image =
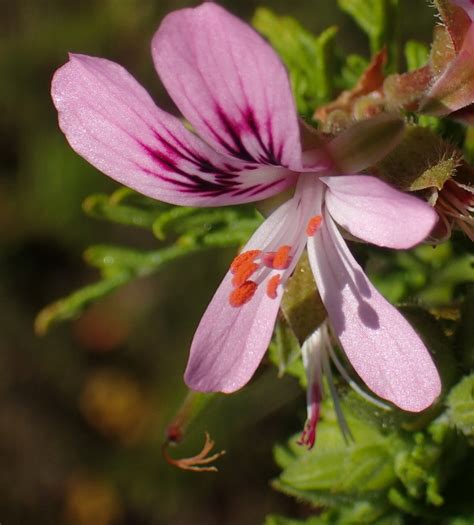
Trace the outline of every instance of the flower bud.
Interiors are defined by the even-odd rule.
[[[381,114],[373,118],[357,123],[336,137],[328,146],[328,150],[338,168],[339,172],[344,174],[357,173],[376,163],[386,156],[401,140],[405,127],[403,120],[391,114]]]

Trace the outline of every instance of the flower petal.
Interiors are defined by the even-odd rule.
[[[270,46],[250,27],[216,4],[207,2],[194,9],[185,9],[172,13],[165,18],[153,39],[152,50],[155,65],[160,77],[177,106],[201,136],[220,151],[248,162],[253,162],[297,168],[301,165],[301,151],[296,111],[287,74],[280,60]]]
[[[472,20],[474,20],[474,0],[451,0],[451,3],[458,6],[462,8],[471,19]]]
[[[411,326],[399,312],[374,288],[350,253],[335,224],[328,213],[324,214],[325,221],[317,234],[308,240],[309,259],[324,303],[335,331],[348,358],[356,371],[370,389],[382,398],[390,401],[404,410],[418,412],[430,406],[440,393],[441,385],[438,373],[424,344]]]
[[[231,306],[229,297],[233,290],[232,283],[233,273],[228,272],[211,301],[200,323],[193,340],[190,356],[185,375],[186,384],[194,390],[232,392],[240,388],[248,382],[263,357],[271,338],[276,317],[281,299],[282,292],[270,299],[265,285],[268,281],[260,282],[254,295],[249,302],[239,307]],[[281,273],[281,290],[286,280],[292,272],[306,244],[304,232],[313,205],[314,195],[314,180],[301,177],[294,197],[282,205],[270,215],[254,234],[241,253],[253,250],[273,251],[276,246],[288,245],[293,247],[292,263]],[[270,280],[271,273],[264,278]]]
[[[231,282],[232,276],[229,272],[218,289],[206,311],[195,334],[185,375],[185,382],[191,389],[204,392],[217,391],[228,393],[236,391],[249,381],[259,364],[270,342],[280,301],[271,299],[266,295],[264,287],[260,286],[250,302],[236,309],[229,304],[229,296],[233,290]]]
[[[400,249],[409,248],[422,241],[427,237],[438,220],[436,212],[426,203],[418,198],[399,191],[378,179],[374,177],[361,175],[325,177],[320,178],[329,188],[326,194],[326,204],[329,212],[335,221],[356,237],[377,245]]]
[[[442,116],[459,110],[474,103],[474,26],[472,23],[464,39],[462,47],[460,52],[449,64],[440,76],[434,81],[427,94],[420,104],[420,111],[437,116]]]
[[[101,171],[118,181],[146,195],[167,202],[186,205],[209,206],[254,201],[273,195],[294,182],[293,176],[284,168],[266,167],[259,169],[254,165],[230,159],[216,152],[185,128],[179,120],[169,114],[158,109],[148,94],[124,68],[108,60],[80,55],[71,55],[70,61],[57,71],[52,82],[52,96],[59,113],[60,126],[73,149]]]

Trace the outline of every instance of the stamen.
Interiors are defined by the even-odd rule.
[[[277,289],[281,282],[281,276],[278,274],[273,276],[268,280],[266,292],[268,297],[274,300],[277,296]]]
[[[234,307],[239,307],[243,305],[249,301],[254,295],[257,288],[257,284],[253,281],[247,280],[237,288],[233,290],[229,297],[229,303]]]
[[[283,245],[276,252],[272,262],[272,268],[281,270],[288,268],[291,261],[292,257],[290,256],[291,246],[287,245]]]
[[[321,224],[322,220],[322,219],[321,215],[315,215],[309,220],[307,225],[306,232],[308,236],[314,236],[315,234],[318,230]]]
[[[247,281],[259,267],[259,265],[249,260],[241,264],[237,269],[232,280],[232,286],[239,287]]]
[[[255,258],[259,256],[262,250],[250,250],[245,252],[244,252],[235,257],[230,266],[231,273],[236,273],[239,268],[244,264],[249,262],[253,262]]]

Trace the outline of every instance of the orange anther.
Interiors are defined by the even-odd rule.
[[[278,274],[271,277],[268,282],[266,292],[267,294],[271,299],[275,299],[277,296],[277,287],[280,285],[281,281],[281,276]]]
[[[257,284],[253,281],[248,280],[242,284],[237,288],[233,290],[229,297],[229,302],[231,306],[235,307],[239,307],[251,300],[257,288]]]
[[[261,254],[261,250],[250,250],[245,252],[244,252],[235,257],[231,264],[230,269],[232,273],[236,273],[240,266],[248,262],[253,262],[256,257]]]
[[[275,269],[287,269],[291,261],[290,250],[291,252],[291,246],[287,245],[282,245],[277,251],[273,259],[272,267]]]
[[[321,215],[316,215],[312,217],[311,217],[307,225],[306,232],[308,236],[314,236],[315,234],[318,230],[321,224],[322,220],[322,219]]]
[[[246,261],[238,266],[234,274],[232,281],[232,285],[236,287],[240,286],[248,280],[259,267],[258,264],[251,261]]]

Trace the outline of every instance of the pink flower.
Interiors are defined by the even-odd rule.
[[[170,203],[197,206],[217,206],[261,200],[296,184],[294,195],[267,218],[232,264],[203,317],[194,338],[185,377],[188,386],[194,390],[232,392],[248,383],[268,347],[286,280],[290,275],[306,245],[314,275],[335,331],[357,373],[375,393],[406,410],[419,411],[430,405],[440,392],[440,379],[426,347],[407,321],[373,287],[349,251],[336,224],[364,241],[398,249],[409,248],[426,238],[437,220],[436,213],[424,202],[393,189],[376,178],[362,175],[338,175],[333,159],[343,158],[344,140],[339,137],[328,146],[328,155],[302,151],[297,116],[286,71],[273,50],[255,31],[214,3],[205,3],[198,8],[180,10],[167,16],[152,40],[152,52],[156,68],[171,97],[198,135],[188,131],[179,120],[157,108],[145,90],[120,66],[104,59],[75,55],[54,76],[51,96],[59,112],[60,125],[73,149],[106,174],[144,194]],[[364,168],[375,159],[367,157],[365,165],[358,156],[356,166],[345,163],[347,174]]]

